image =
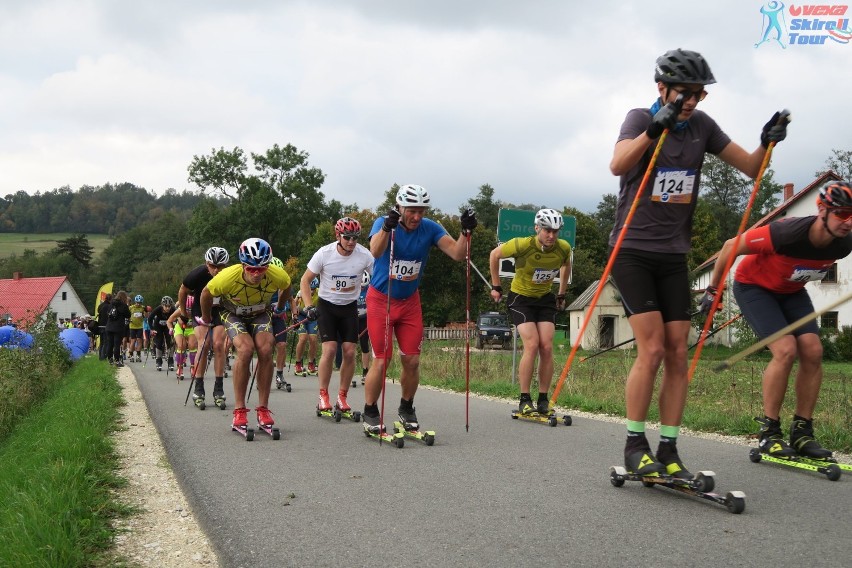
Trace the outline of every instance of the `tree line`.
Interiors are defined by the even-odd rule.
[[[193,158],[188,168],[188,180],[199,187],[199,191],[178,193],[172,190],[160,197],[131,184],[84,187],[77,192],[64,188],[30,196],[19,192],[0,201],[0,232],[75,232],[71,238],[58,242],[55,250],[38,256],[33,250],[0,261],[0,278],[8,278],[17,270],[28,276],[67,275],[87,306],[92,310],[94,296],[102,282],[115,281],[115,288],[145,295],[147,304],[155,305],[163,295],[175,296],[185,273],[202,263],[204,250],[213,245],[226,247],[235,263],[239,244],[247,237],[265,238],[297,283],[314,251],[334,239],[333,221],[348,214],[362,223],[361,245],[368,246],[368,235],[373,222],[393,205],[398,185],[387,188],[383,201],[371,209],[327,199],[321,190],[326,174],[309,163],[309,155],[291,145],[275,146],[259,154],[221,148]],[[709,154],[702,171],[701,197],[695,213],[690,267],[695,268],[718,250],[726,239],[736,234],[754,182]],[[608,257],[608,238],[614,222],[617,195],[605,194],[592,213],[563,205],[561,211],[576,218],[576,241],[572,282],[566,295],[569,303],[600,277]],[[570,201],[570,195],[557,196],[548,204],[516,203],[496,199],[496,189],[487,183],[477,187],[474,194],[449,213],[433,207],[428,214],[456,237],[460,229],[459,212],[472,206],[480,222],[471,240],[471,260],[488,278],[488,255],[497,242],[498,211],[503,207],[535,211],[543,207],[560,209],[559,201]],[[421,287],[425,324],[438,325],[465,319],[465,268],[436,250],[430,256]],[[782,188],[768,167],[748,221],[752,224],[779,204]],[[472,313],[495,309],[484,283],[472,272]],[[843,176],[852,174],[852,152],[834,150],[824,165]],[[106,232],[114,236],[111,244],[98,258],[92,258],[85,234]]]

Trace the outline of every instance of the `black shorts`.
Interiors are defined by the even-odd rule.
[[[338,336],[343,342],[356,343],[358,336],[358,326],[357,305],[356,301],[343,305],[336,305],[319,297],[318,302],[318,318],[319,336],[321,342],[338,341]]]
[[[663,322],[691,320],[691,299],[686,254],[680,254],[645,252],[633,249],[622,249],[612,266],[612,275],[621,296],[623,306],[628,316],[657,311],[661,312]]]
[[[366,314],[363,316],[358,316],[358,333],[360,348],[362,353],[370,353],[370,347],[369,334],[367,326],[367,318]]]
[[[142,338],[143,334],[143,329],[141,328],[136,329],[132,327],[129,331],[129,336],[131,339]]]
[[[284,331],[287,329],[287,321],[284,317],[280,317],[273,314],[272,319],[272,328],[274,336],[275,343],[286,343],[288,334]]]
[[[741,312],[759,339],[763,339],[805,316],[814,312],[813,304],[806,290],[802,289],[792,294],[778,294],[756,285],[744,284],[735,281],[733,285],[733,293]],[[819,334],[819,327],[814,319],[790,333],[797,337],[803,334],[810,333]]]
[[[510,291],[507,298],[507,307],[513,323],[517,326],[524,323],[539,322],[549,322],[555,324],[556,311],[556,299],[554,293],[549,293],[539,298],[534,298],[518,294]]]

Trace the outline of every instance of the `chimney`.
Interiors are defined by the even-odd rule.
[[[13,280],[19,280],[23,278],[23,273],[21,272],[14,272],[13,275]]]
[[[794,183],[788,183],[784,185],[783,197],[783,201],[785,202],[792,198],[794,194]]]

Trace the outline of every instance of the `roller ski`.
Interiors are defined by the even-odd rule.
[[[253,441],[255,430],[247,426],[247,417],[248,409],[244,407],[234,409],[234,418],[232,424],[232,430],[243,436],[248,442]]]
[[[549,408],[549,403],[546,399],[540,400],[537,406],[533,404],[532,399],[524,399],[520,401],[518,410],[513,410],[511,415],[513,419],[517,419],[548,424],[553,428],[558,424],[559,420],[555,412]],[[572,418],[568,415],[564,415],[561,421],[567,426],[572,425]]]
[[[317,376],[318,374],[318,369],[316,365],[315,361],[311,361],[308,363],[306,375],[302,375],[305,376],[310,375]]]
[[[226,409],[226,398],[223,391],[223,386],[222,381],[217,379],[214,384],[213,397],[215,406],[222,410]]]
[[[195,388],[192,394],[192,397],[194,405],[201,410],[205,410],[206,409],[204,384],[202,379],[195,379]]]
[[[400,433],[396,433],[392,435],[388,434],[384,425],[380,425],[380,415],[370,416],[366,412],[362,414],[365,437],[371,438],[394,445],[398,448],[404,447],[404,434]]]
[[[287,393],[292,391],[292,385],[286,381],[283,376],[283,371],[276,371],[275,380],[276,388],[280,390],[281,389],[285,389]]]
[[[307,370],[304,368],[301,361],[297,361],[295,365],[294,374],[294,375],[304,377],[306,377],[308,374]]]
[[[832,481],[840,480],[842,470],[852,471],[852,466],[845,464],[838,464],[832,457],[832,452],[820,446],[813,436],[812,420],[795,419],[792,424],[789,445],[784,439],[779,421],[767,417],[754,419],[761,425],[758,448],[752,448],[749,453],[749,458],[752,462],[757,463],[764,461],[822,474]]]
[[[274,426],[274,420],[271,412],[266,406],[259,406],[255,408],[257,415],[257,426],[259,430],[271,436],[273,440],[280,440],[280,430]]]
[[[435,431],[421,431],[419,428],[419,423],[415,412],[415,408],[409,404],[401,404],[398,410],[399,420],[394,422],[394,434],[401,434],[405,437],[417,440],[422,442],[431,447],[435,441]]]

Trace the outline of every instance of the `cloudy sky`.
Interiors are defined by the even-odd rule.
[[[751,151],[758,144],[761,127],[776,109],[790,108],[793,118],[788,137],[776,150],[772,164],[778,182],[806,186],[834,148],[851,149],[852,114],[844,102],[852,91],[852,45],[827,40],[824,45],[753,45],[762,38],[764,23],[759,0],[682,1],[674,5],[603,0],[582,3],[559,0],[353,0],[29,1],[0,0],[0,195],[128,181],[159,194],[169,188],[196,190],[187,180],[187,167],[194,156],[222,147],[261,153],[276,143],[296,145],[328,176],[322,192],[339,201],[374,208],[392,183],[419,183],[431,191],[436,207],[453,211],[487,182],[502,201],[594,210],[602,195],[617,192],[617,180],[607,170],[613,145],[627,109],[650,105],[654,100],[653,66],[657,55],[676,47],[699,51],[707,58],[718,81],[699,108],[708,112],[734,140]],[[786,5],[782,40],[788,44],[794,22]]]

